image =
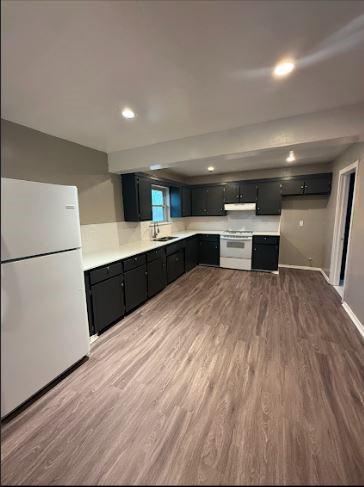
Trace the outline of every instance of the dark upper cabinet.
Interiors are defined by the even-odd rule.
[[[240,193],[240,187],[239,183],[235,182],[231,182],[233,183],[227,183],[225,187],[225,203],[239,203]]]
[[[199,264],[218,266],[220,265],[220,240],[219,235],[199,235]]]
[[[152,220],[151,184],[151,179],[137,175],[133,173],[131,174],[122,174],[122,191],[125,221],[143,221]]]
[[[281,189],[279,181],[271,181],[269,182],[259,182],[257,185],[257,194],[256,215],[281,215]]]
[[[240,203],[255,203],[257,198],[257,187],[256,183],[245,182],[241,182],[239,185],[239,191],[240,195],[239,200]]]
[[[199,240],[197,236],[194,236],[186,240],[185,251],[185,268],[186,272],[190,271],[192,269],[196,266],[198,265],[199,251]]]
[[[125,302],[126,310],[127,312],[133,309],[143,302],[147,299],[147,268],[146,264],[145,264],[124,273]]]
[[[151,181],[148,179],[143,177],[139,177],[137,183],[139,187],[138,195],[139,197],[139,211],[140,221],[152,220],[152,211],[151,188]]]
[[[256,183],[246,182],[234,182],[232,183],[228,183],[225,187],[225,203],[255,203],[257,195]]]
[[[191,188],[184,186],[179,187],[170,187],[170,205],[171,217],[174,218],[184,217],[191,216]]]
[[[195,187],[191,188],[191,202],[192,210],[191,212],[192,216],[217,216],[225,214],[224,208],[225,192],[225,188],[222,184],[217,186],[201,187]]]
[[[123,275],[119,275],[95,284],[91,286],[93,318],[94,332],[99,332],[112,323],[119,319],[124,315],[125,309],[124,298],[123,279]]]
[[[166,268],[166,260],[164,255],[164,258],[158,258],[152,261],[147,263],[147,273],[148,293],[148,297],[152,297],[166,287],[167,283]]]
[[[167,282],[168,284],[172,282],[179,277],[185,272],[184,251],[182,248],[174,253],[167,256]]]
[[[278,270],[279,248],[279,237],[262,236],[256,237],[254,235],[253,239],[252,262],[252,268],[255,270],[262,270],[273,271]]]
[[[192,188],[191,189],[191,212],[192,216],[206,216],[207,214],[206,188],[200,188],[194,187]]]
[[[191,216],[191,188],[185,186],[181,188],[182,200],[182,217],[186,217]]]
[[[282,180],[281,183],[281,192],[282,196],[295,195],[302,195],[304,192],[304,181],[300,179],[293,179],[289,180]]]
[[[225,214],[224,207],[225,187],[221,185],[219,186],[212,186],[206,189],[206,202],[207,216],[217,216]]]
[[[329,194],[331,190],[331,178],[332,178],[331,174],[327,174],[309,178],[305,178],[304,187],[304,194]]]

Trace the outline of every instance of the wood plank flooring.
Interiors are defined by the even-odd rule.
[[[95,342],[89,359],[27,409],[2,426],[2,483],[8,485],[183,484],[364,484],[364,359],[362,339],[340,305],[339,297],[318,272],[282,269],[279,275],[199,267],[183,277],[104,334]]]

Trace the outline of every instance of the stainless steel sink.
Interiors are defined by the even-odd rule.
[[[177,238],[178,237],[167,236],[165,237],[163,237],[154,239],[154,241],[162,241],[160,242],[172,240]]]

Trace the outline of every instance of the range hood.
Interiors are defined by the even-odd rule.
[[[235,203],[233,204],[225,204],[224,207],[225,211],[255,211],[256,209],[256,203]]]

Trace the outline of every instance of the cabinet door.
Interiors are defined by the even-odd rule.
[[[199,246],[197,237],[192,237],[186,241],[185,254],[185,264],[186,272],[187,272],[197,266],[198,262]]]
[[[220,262],[220,250],[218,241],[204,240],[200,240],[199,245],[199,263],[206,265],[219,266]]]
[[[163,259],[157,259],[148,263],[147,268],[148,294],[148,298],[153,296],[163,289],[164,289],[167,283],[166,280],[166,265]]]
[[[329,194],[331,190],[331,174],[326,176],[309,179],[306,179],[304,187],[304,194]]]
[[[93,315],[95,332],[99,332],[106,327],[123,316],[125,310],[124,299],[123,279],[122,274],[91,286]]]
[[[183,274],[185,269],[184,258],[184,252],[182,249],[172,254],[167,257],[167,280],[168,284],[172,282]]]
[[[151,190],[151,182],[148,178],[139,177],[138,180],[139,207],[139,213],[140,221],[152,220],[152,213]]]
[[[281,214],[281,203],[280,182],[273,181],[269,182],[258,183],[257,205],[256,210],[256,215],[277,215]]]
[[[224,203],[225,187],[223,186],[217,186],[213,187],[206,188],[206,200],[207,216],[214,216],[225,215],[224,207]]]
[[[297,179],[293,180],[281,181],[281,193],[283,196],[287,195],[302,195],[304,191],[304,181],[299,179]]]
[[[239,200],[240,203],[255,203],[257,198],[257,187],[256,183],[242,182],[241,182],[239,186],[240,197]]]
[[[231,182],[233,183],[228,183],[225,187],[225,203],[239,203],[239,198],[240,192],[239,183],[237,183]]]
[[[182,200],[182,216],[184,217],[191,216],[191,189],[187,187],[183,187],[181,188]]]
[[[271,245],[259,244],[253,243],[252,264],[252,268],[256,270],[271,270],[269,271],[278,270],[279,245]]]
[[[192,216],[206,216],[207,212],[206,203],[206,189],[204,188],[191,188],[191,210]]]
[[[126,272],[125,272],[124,276],[125,288],[125,303],[127,312],[131,310],[143,302],[147,299],[147,275],[146,264],[139,267]]]

